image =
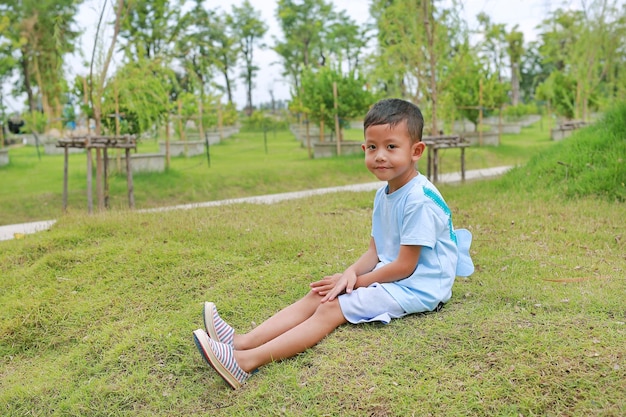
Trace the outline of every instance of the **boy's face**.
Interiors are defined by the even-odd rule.
[[[369,171],[373,173],[379,180],[388,182],[389,188],[389,193],[395,191],[410,181],[416,174],[415,164],[422,155],[426,145],[422,142],[412,143],[407,129],[406,120],[392,127],[388,124],[382,125],[373,125],[368,127],[365,132],[365,143],[361,146],[365,152],[365,163]]]

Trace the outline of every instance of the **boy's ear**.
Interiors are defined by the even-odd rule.
[[[414,143],[412,146],[412,157],[418,159],[422,156],[426,148],[426,147],[425,143],[420,141],[421,142]]]

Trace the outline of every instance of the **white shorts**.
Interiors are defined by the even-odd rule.
[[[379,283],[374,283],[369,286],[355,289],[349,294],[343,294],[337,297],[343,314],[347,321],[354,324],[377,321],[387,324],[393,319],[402,317],[408,314],[404,310],[386,290]]]

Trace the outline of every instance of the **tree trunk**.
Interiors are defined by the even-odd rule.
[[[91,83],[90,88],[91,93],[90,96],[92,108],[93,108],[95,124],[95,134],[100,136],[101,132],[102,106],[102,100],[106,78],[106,77],[115,47],[117,37],[120,31],[121,25],[122,12],[124,7],[124,0],[118,0],[117,3],[113,36],[103,65],[102,71],[98,80],[98,84],[94,90],[93,67],[95,56],[95,52],[98,40],[98,36],[100,21],[98,24],[98,28],[94,42],[94,48],[92,56],[90,76]],[[106,3],[105,1],[100,18],[102,20]]]
[[[26,91],[29,109],[30,112],[34,112],[36,110],[36,106],[34,98],[30,76],[30,70],[27,58],[26,52],[22,48],[22,57],[20,60],[21,67],[24,79],[24,87]]]
[[[436,69],[436,58],[434,45],[435,43],[435,34],[434,19],[431,18],[430,9],[430,0],[423,1],[424,15],[424,23],[429,56],[430,78],[430,90],[432,106],[431,116],[431,135],[438,135],[437,122],[437,92]]]
[[[519,64],[516,62],[511,62],[511,101],[513,106],[518,105],[520,100],[520,91],[519,68]]]

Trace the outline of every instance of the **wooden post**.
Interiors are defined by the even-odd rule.
[[[68,199],[68,165],[69,151],[67,146],[64,146],[64,165],[63,192],[63,212],[67,211]]]
[[[103,180],[103,173],[102,152],[101,148],[96,148],[96,187],[97,201],[98,209],[101,210],[104,208],[104,203]]]
[[[201,140],[205,137],[203,127],[203,105],[202,100],[201,98],[198,102],[198,126],[199,136],[200,140]]]
[[[166,162],[166,170],[169,170],[170,164],[170,117],[169,112],[168,112],[166,120],[166,132],[165,130],[166,136],[165,144]]]
[[[125,151],[126,159],[127,185],[128,193],[129,208],[134,209],[134,200],[133,183],[133,179],[131,161],[130,149],[126,147]]]
[[[310,131],[309,126],[308,113],[305,113],[305,118],[306,140],[309,158],[313,160],[313,154],[311,144]]]
[[[104,189],[104,208],[107,209],[109,208],[109,192],[108,171],[109,173],[108,165],[109,167],[108,160],[108,148],[105,146],[103,149],[103,165],[104,173],[103,171]],[[118,152],[119,154],[119,149]]]
[[[87,84],[86,77],[82,77],[83,85],[83,104],[87,107],[89,103],[88,90]],[[90,121],[89,116],[86,116],[86,120],[87,134],[90,134]]]
[[[178,116],[179,136],[180,140],[184,142],[184,154],[186,157],[187,153],[187,146],[186,139],[183,128],[182,117],[183,119],[182,112],[182,102],[179,98],[178,103]]]
[[[92,154],[91,149],[88,138],[88,143],[86,148],[87,150],[87,193],[88,213],[93,213],[92,178]]]
[[[465,147],[463,146],[461,146],[461,174],[462,182],[465,182]]]
[[[483,136],[482,132],[483,124],[483,105],[482,100],[483,88],[482,77],[479,81],[479,146],[483,146]]]
[[[323,118],[324,114],[323,109],[323,105],[320,105],[321,114],[320,123],[320,137],[319,139],[322,144],[324,141],[324,120]]]
[[[499,111],[499,115],[498,140],[498,145],[502,144],[501,143],[501,138],[503,126],[502,125],[502,106],[500,106]]]
[[[221,95],[218,100],[217,106],[218,116],[218,129],[220,141],[224,140],[223,139],[223,118],[221,104]]]
[[[119,102],[117,81],[114,81],[114,85],[115,107],[115,133],[116,137],[120,137],[120,126],[119,119],[120,115],[119,108]],[[118,149],[116,153],[117,167],[118,172],[121,172],[121,149]]]
[[[337,150],[337,156],[341,156],[341,146],[340,129],[338,113],[337,84],[336,82],[333,82],[333,93],[334,103],[335,117],[334,115],[335,123],[336,142]]]

